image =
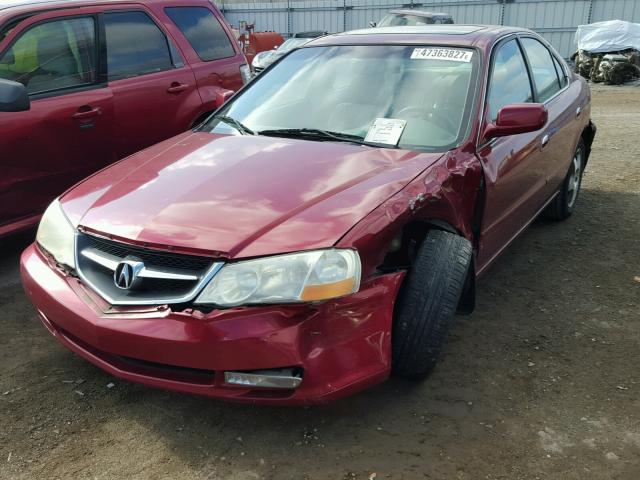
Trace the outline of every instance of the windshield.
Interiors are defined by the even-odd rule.
[[[217,113],[236,120],[249,130],[257,133],[282,129],[313,129],[366,138],[377,119],[388,119],[403,125],[395,143],[402,148],[422,150],[441,150],[453,147],[460,142],[466,132],[478,60],[476,51],[460,48],[364,45],[302,48],[289,54],[262,76],[257,77],[245,90]],[[239,129],[213,116],[201,129],[215,133],[240,134]]]
[[[407,14],[387,14],[377,25],[377,27],[406,26],[417,26],[431,24],[452,24],[453,20],[447,17],[439,16],[432,17],[428,16],[419,16]]]

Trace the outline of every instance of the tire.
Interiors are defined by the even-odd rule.
[[[560,191],[544,211],[544,216],[552,220],[560,221],[569,218],[572,214],[575,208],[581,184],[586,157],[586,150],[584,141],[581,137],[577,146],[568,172],[563,183]]]
[[[429,374],[437,362],[438,357],[446,338],[449,327],[452,322],[462,293],[473,256],[471,243],[466,239],[453,233],[437,230],[433,230],[428,233],[417,254],[415,262],[406,279],[399,297],[392,333],[392,372],[399,376],[412,379],[422,379]]]

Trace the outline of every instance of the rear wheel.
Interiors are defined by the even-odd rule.
[[[569,170],[559,193],[544,211],[544,216],[554,220],[566,220],[574,211],[581,185],[583,171],[585,163],[585,145],[583,139],[581,138],[576,148]]]
[[[434,367],[445,340],[450,325],[454,317],[472,260],[472,246],[468,240],[450,232],[432,230],[427,235],[419,250],[414,264],[405,281],[398,302],[392,335],[392,365],[394,373],[403,377],[417,379],[425,377]]]

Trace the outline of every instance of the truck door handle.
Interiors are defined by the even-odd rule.
[[[101,109],[96,107],[96,108],[86,105],[80,107],[77,112],[72,115],[72,119],[84,119],[93,117],[97,116],[101,114]]]
[[[183,92],[189,88],[189,84],[184,84],[177,82],[173,82],[169,88],[167,90],[168,93],[173,93],[171,94]]]

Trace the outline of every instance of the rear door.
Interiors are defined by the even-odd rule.
[[[172,40],[149,12],[138,8],[107,9],[101,17],[106,43],[108,81],[114,97],[115,133],[114,145],[120,158],[128,155],[189,129],[200,113],[202,105],[193,73],[185,63]]]
[[[203,6],[170,6],[164,8],[164,13],[177,28],[177,33],[190,48],[185,50],[185,55],[195,74],[203,101],[207,110],[217,109],[216,94],[220,88],[236,91],[244,85],[240,69],[245,67],[247,76],[249,71],[245,58],[240,51],[229,29],[223,26],[224,19],[214,8],[212,4],[207,7]]]
[[[8,225],[23,219],[25,223],[41,214],[48,202],[78,181],[116,159],[110,144],[113,121],[111,93],[99,73],[98,24],[95,9],[82,8],[69,11],[36,15],[16,25],[8,34],[0,32],[0,77],[24,83],[30,95],[31,107],[27,112],[0,113],[0,228],[0,232],[12,230]]]
[[[563,68],[552,52],[538,39],[531,37],[522,37],[521,42],[530,70],[535,92],[535,101],[544,104],[548,111],[549,119],[542,138],[540,163],[544,165],[546,177],[543,202],[557,192],[568,171],[575,147],[575,143],[580,133],[581,122],[575,121],[576,116],[581,114],[577,104],[578,94],[578,87],[569,92],[567,78]]]
[[[478,154],[485,173],[486,187],[486,197],[481,232],[480,248],[478,254],[478,272],[484,270],[491,262],[535,216],[543,203],[547,167],[541,159],[541,148],[544,129],[540,131],[495,138],[487,142],[482,139]],[[517,103],[531,103],[534,99],[534,93],[526,62],[517,39],[514,37],[499,44],[494,51],[484,114],[485,124],[496,120],[498,111],[506,105]]]

